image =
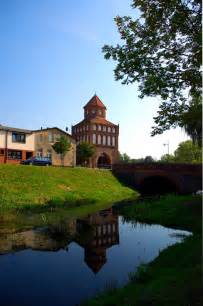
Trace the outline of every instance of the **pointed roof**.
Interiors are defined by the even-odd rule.
[[[96,94],[95,94],[84,107],[85,108],[89,106],[97,106],[103,108],[107,109],[106,108],[106,107]]]

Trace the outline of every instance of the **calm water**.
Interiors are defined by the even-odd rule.
[[[81,301],[111,286],[121,286],[127,282],[129,273],[135,270],[142,263],[148,263],[156,257],[160,251],[168,246],[181,241],[186,236],[191,234],[187,232],[166,228],[159,225],[150,225],[139,223],[124,222],[123,218],[109,209],[87,217],[66,223],[38,228],[34,230],[27,230],[10,234],[0,234],[0,306],[68,306],[75,305]]]

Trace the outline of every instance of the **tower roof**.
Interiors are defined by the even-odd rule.
[[[95,106],[99,107],[107,109],[106,108],[106,107],[96,94],[95,94],[84,107],[85,108],[91,106]]]

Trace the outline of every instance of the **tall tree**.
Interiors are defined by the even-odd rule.
[[[122,153],[124,154],[119,153],[119,161],[123,163],[129,163],[131,160],[130,155],[129,157],[127,153]]]
[[[196,145],[192,143],[193,142],[189,140],[187,141],[181,142],[178,147],[174,153],[174,159],[176,162],[191,163],[201,163],[202,159],[202,150]]]
[[[135,20],[128,16],[121,17],[117,16],[115,19],[123,44],[114,46],[106,45],[102,48],[106,59],[111,58],[118,62],[114,71],[116,80],[121,80],[123,84],[133,83],[137,81],[139,83],[140,97],[149,96],[160,96],[162,100],[158,114],[154,119],[156,124],[152,130],[152,136],[161,133],[171,127],[180,126],[185,127],[190,136],[197,132],[201,134],[198,127],[200,123],[199,120],[196,126],[190,124],[190,116],[194,114],[191,106],[194,101],[200,101],[201,97],[201,41],[202,37],[201,32],[201,17],[202,5],[201,0],[172,0],[168,1],[158,0],[132,0],[132,7],[139,10],[139,17]],[[198,135],[199,140],[202,135]]]
[[[78,144],[76,150],[77,159],[77,163],[82,164],[84,166],[86,165],[90,157],[91,158],[95,153],[95,146],[86,142],[81,142],[83,143]]]
[[[65,166],[64,165],[64,158],[66,153],[71,149],[71,145],[67,138],[68,137],[62,136],[54,143],[54,145],[52,146],[54,150],[57,154],[60,154],[61,158],[61,165]]]

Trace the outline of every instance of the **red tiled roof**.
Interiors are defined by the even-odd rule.
[[[113,123],[109,121],[104,118],[100,117],[97,117],[89,119],[84,119],[72,127],[80,126],[82,124],[88,123],[103,124],[109,126],[116,126],[116,124],[113,124]]]
[[[105,105],[103,103],[96,94],[95,94],[84,107],[85,108],[89,106],[97,106],[103,108],[107,109],[106,108]]]

